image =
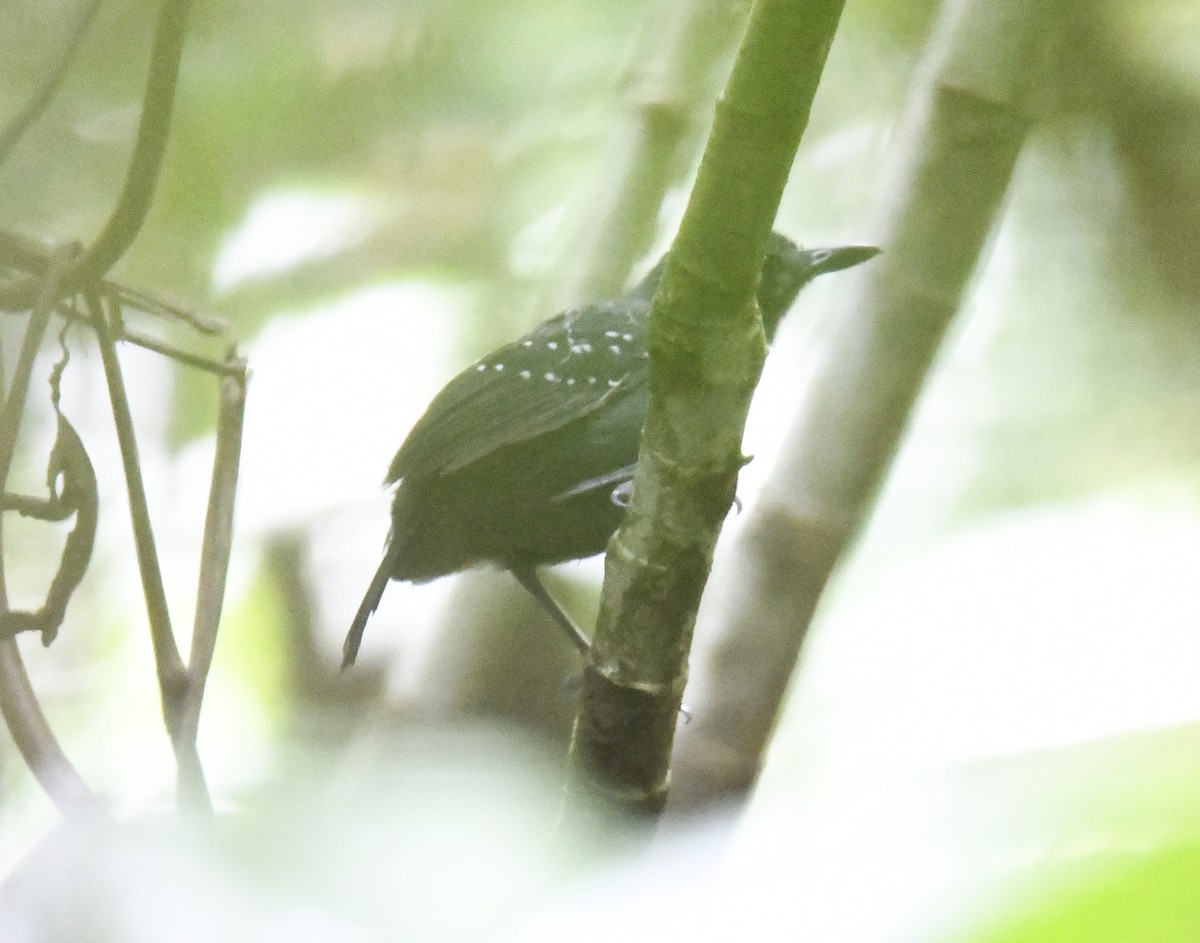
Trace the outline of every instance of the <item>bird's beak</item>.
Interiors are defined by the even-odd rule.
[[[847,269],[870,260],[882,251],[877,247],[864,245],[860,246],[848,246],[800,250],[801,254],[807,257],[808,264],[813,271],[813,276]]]

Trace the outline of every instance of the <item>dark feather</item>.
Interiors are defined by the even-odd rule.
[[[550,319],[524,337],[493,352],[455,377],[435,398],[395,456],[386,478],[389,484],[406,477],[449,474],[505,446],[535,438],[586,416],[644,383],[648,375],[644,338],[647,301],[592,304]]]

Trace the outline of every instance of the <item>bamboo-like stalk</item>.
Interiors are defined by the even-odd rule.
[[[660,210],[667,192],[692,163],[720,78],[715,66],[725,62],[744,25],[749,6],[693,0],[682,5],[675,0],[659,0],[648,9],[641,42],[625,80],[626,119],[604,164],[604,191],[597,203],[600,212],[588,214],[588,243],[579,254],[582,261],[579,277],[568,288],[569,302],[616,296],[624,287],[634,265],[649,252]]]
[[[651,396],[629,514],[608,548],[602,606],[583,681],[572,751],[573,782],[607,797],[629,812],[656,814],[665,802],[669,759],[695,617],[720,526],[733,501],[745,418],[765,357],[765,341],[753,296],[764,249],[843,6],[842,0],[758,0],[715,118],[693,191],[650,315]]]
[[[808,626],[832,570],[853,537],[888,466],[941,340],[957,310],[997,217],[1030,121],[1029,109],[1049,28],[1046,6],[1035,0],[948,0],[929,45],[927,61],[906,106],[906,128],[889,171],[891,200],[879,240],[884,255],[862,274],[831,319],[832,335],[822,347],[807,399],[788,436],[782,456],[731,555],[730,593],[725,611],[708,613],[725,631],[700,679],[695,721],[682,732],[678,769],[688,779],[681,791],[700,804],[743,794],[754,782]]]
[[[1181,93],[1182,87],[1148,66],[1144,49],[1125,32],[1129,27],[1122,16],[1097,16],[1093,4],[1080,0],[1066,0],[1073,42],[1066,50],[1058,73],[1067,89],[1074,83],[1089,90],[1089,119],[1097,114],[1109,129],[1131,213],[1139,224],[1134,231],[1146,242],[1145,260],[1164,278],[1166,286],[1193,304],[1200,298],[1200,268],[1196,264],[1196,246],[1200,244],[1200,154],[1194,143],[1200,139],[1200,101],[1195,93]]]

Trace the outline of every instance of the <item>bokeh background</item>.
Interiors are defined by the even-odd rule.
[[[652,75],[656,46],[685,5],[667,0],[463,1],[280,0],[266,5],[207,0],[194,8],[168,157],[152,215],[114,276],[227,318],[252,368],[231,584],[199,740],[218,807],[253,823],[208,857],[175,856],[228,891],[230,859],[257,875],[280,865],[245,852],[257,843],[341,886],[347,877],[325,858],[336,847],[353,875],[381,869],[412,889],[378,910],[372,882],[298,910],[295,878],[269,904],[240,888],[242,927],[315,926],[313,939],[338,938],[346,912],[393,931],[479,930],[450,900],[508,875],[488,901],[530,940],[572,918],[561,870],[522,858],[554,784],[571,717],[572,658],[504,575],[482,572],[387,592],[354,673],[337,673],[341,638],[383,549],[389,499],[379,485],[392,454],[434,393],[465,364],[579,298],[584,263]],[[1078,1],[1055,60],[1002,220],[865,531],[824,602],[752,807],[738,825],[687,837],[643,868],[657,880],[653,913],[679,903],[715,934],[725,920],[776,917],[825,940],[1194,940],[1200,917],[1186,890],[1200,874],[1200,578],[1200,8],[1185,0]],[[63,404],[93,453],[103,501],[97,556],[55,646],[21,645],[44,705],[73,760],[119,815],[141,822],[169,808],[173,781],[99,359],[86,332],[72,330]],[[937,5],[923,0],[850,0],[776,226],[805,245],[870,241],[879,233],[880,171]],[[55,103],[0,168],[0,228],[43,239],[90,238],[110,212],[135,131],[154,10],[135,0],[106,0]],[[212,379],[131,348],[124,355],[176,628],[189,628],[217,400]],[[749,504],[771,466],[780,428],[799,402],[839,276],[809,288],[779,334],[750,420],[740,498]],[[75,3],[11,0],[0,36],[0,123],[26,100],[67,38]],[[0,871],[18,875],[56,820],[4,734],[0,734]],[[62,537],[16,519],[6,522],[7,585],[16,605],[40,597]],[[654,256],[671,240],[711,107],[711,92],[687,118],[694,143],[655,221]],[[48,403],[36,400],[11,484],[37,491],[54,429]],[[746,3],[714,4],[712,42],[697,81],[719,87]],[[559,568],[552,583],[585,622],[594,610],[600,564],[590,561]],[[340,787],[366,798],[345,832],[320,821]],[[0,324],[10,364],[21,319]],[[622,893],[620,872],[599,893]]]

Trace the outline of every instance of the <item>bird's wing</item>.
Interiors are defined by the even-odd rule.
[[[623,396],[645,383],[648,375],[644,332],[647,301],[627,299],[590,305],[552,318],[519,340],[505,346],[467,368],[442,389],[409,434],[392,462],[386,481],[390,484],[404,478],[450,473],[499,448],[542,435],[590,413],[616,397]]]

